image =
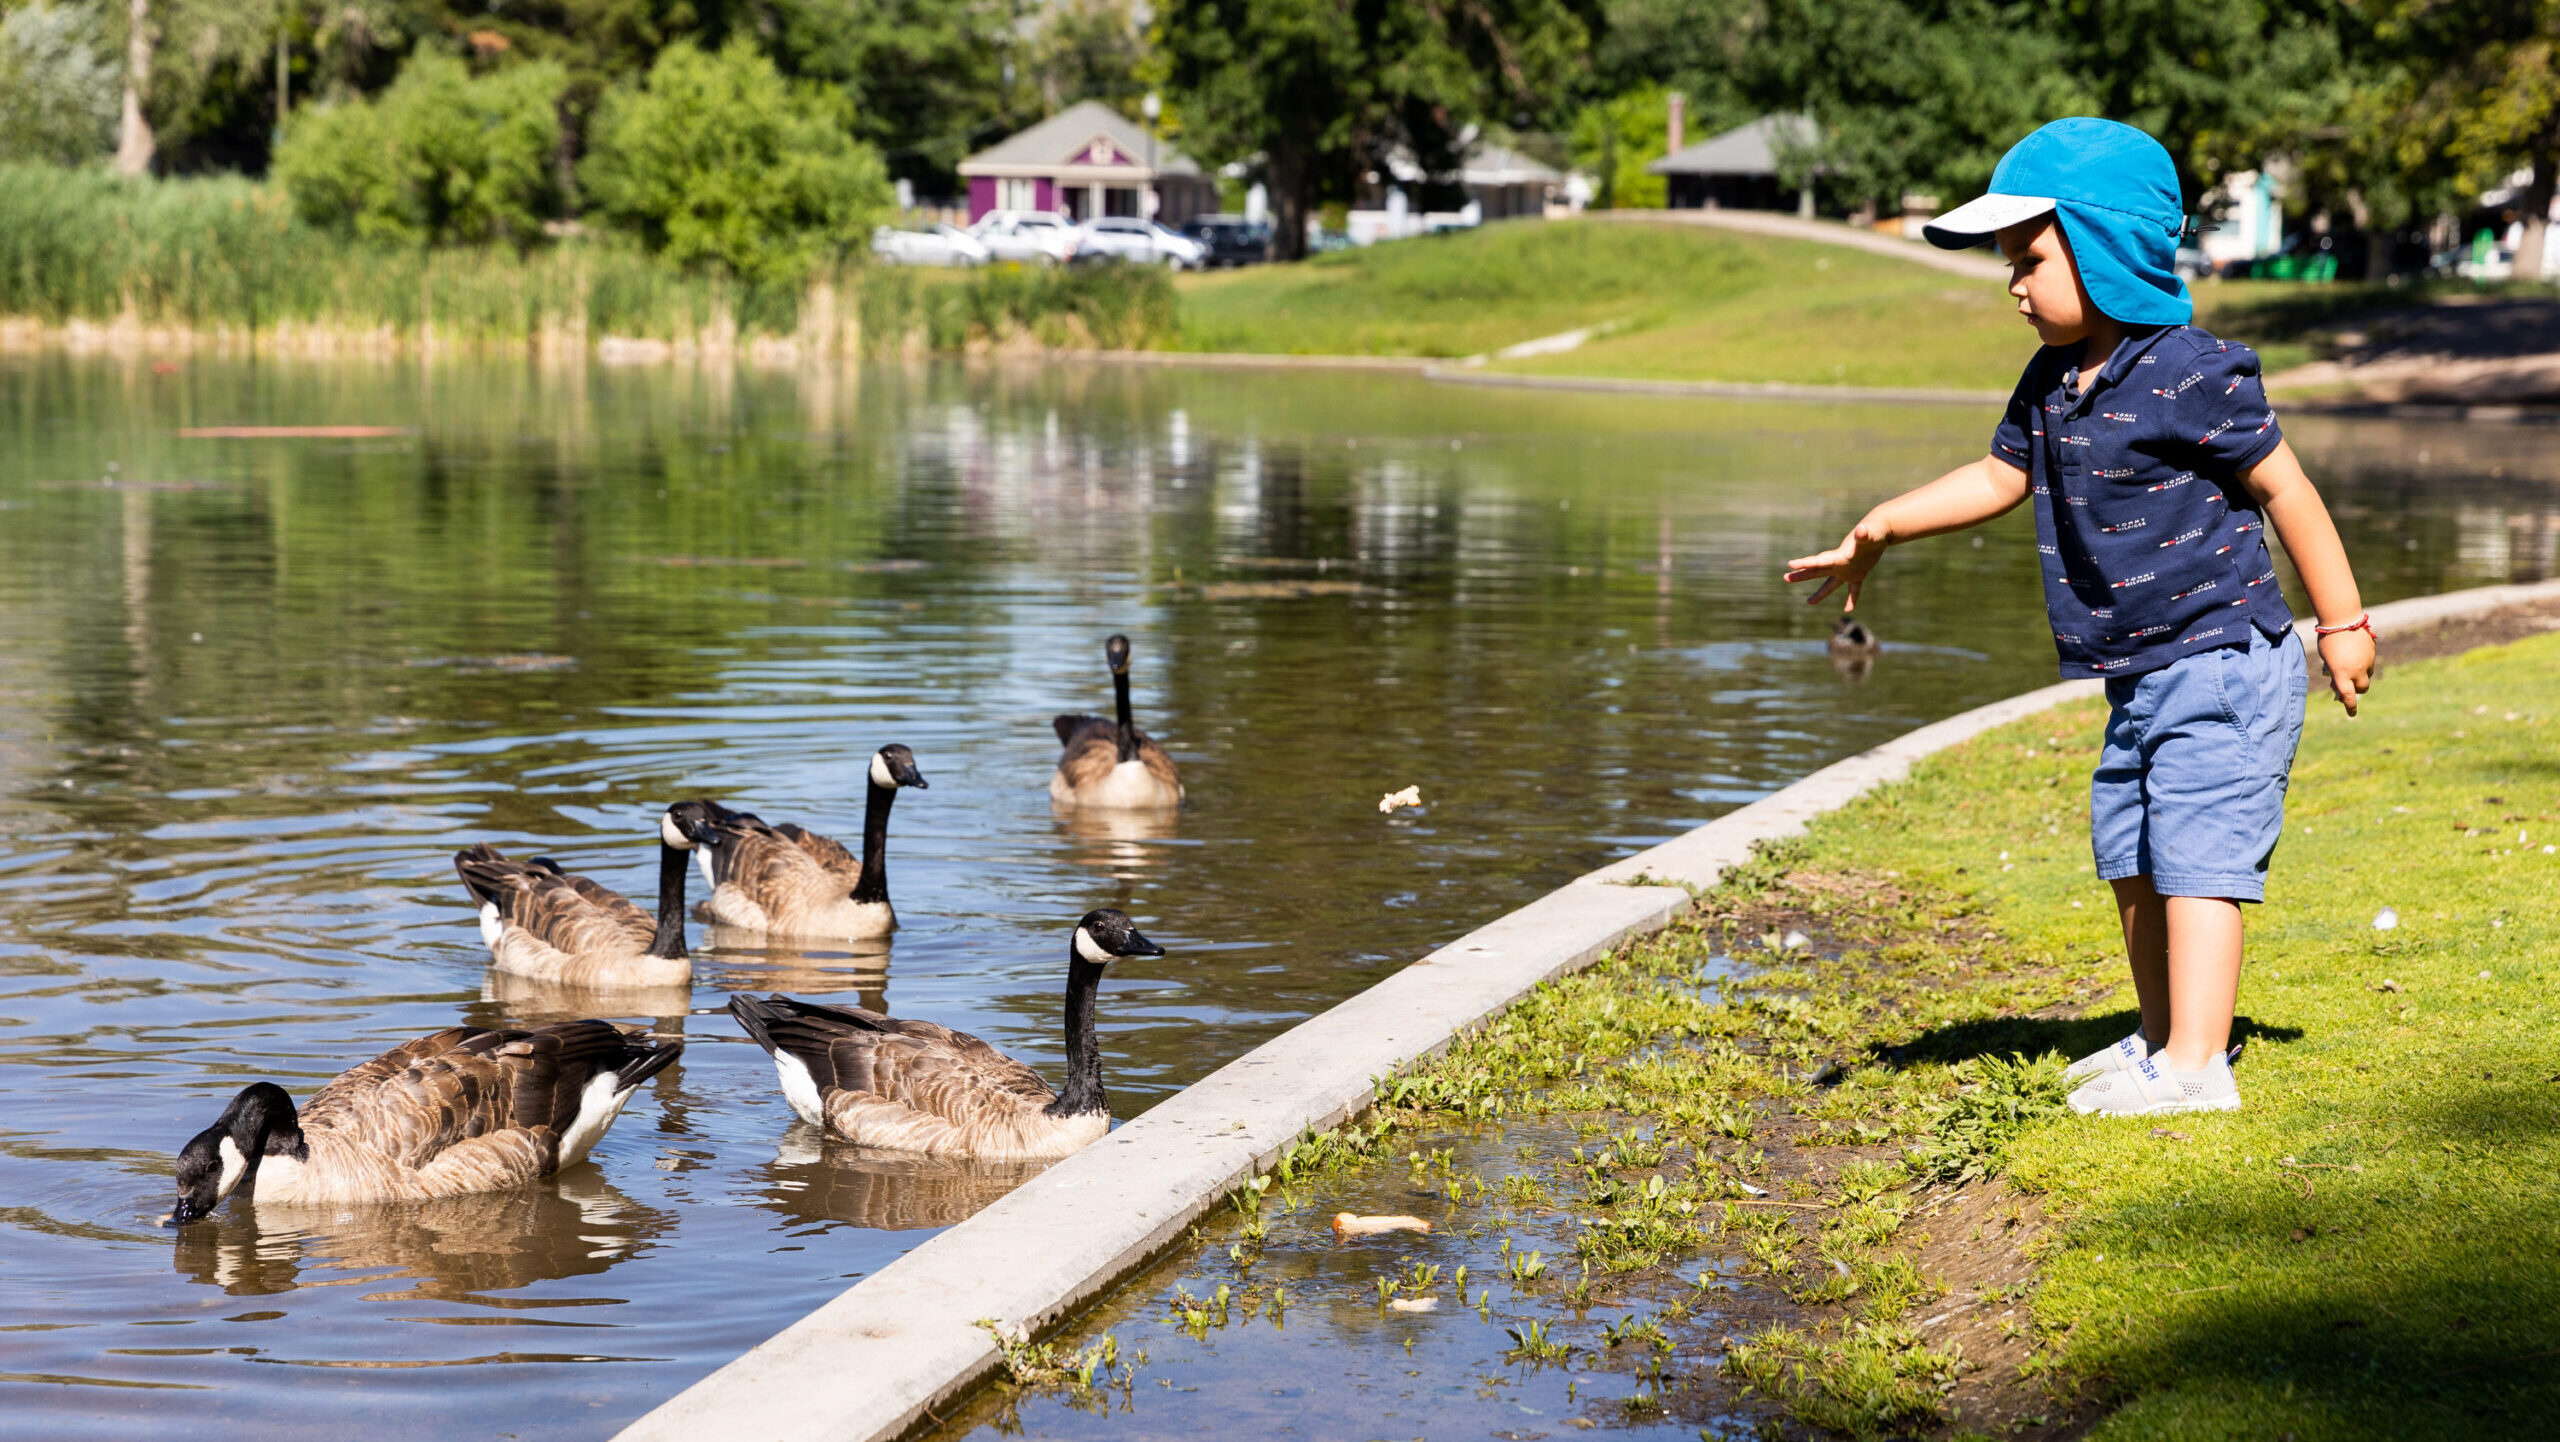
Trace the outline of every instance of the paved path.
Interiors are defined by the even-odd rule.
[[[1923,241],[1903,239],[1828,221],[1809,221],[1769,211],[1702,210],[1615,210],[1586,212],[1590,219],[1607,222],[1687,225],[1830,244],[1885,255],[1937,270],[1978,279],[2007,282],[2009,268],[1983,251],[1943,251]]]

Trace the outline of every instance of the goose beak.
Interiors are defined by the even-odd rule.
[[[1158,957],[1165,955],[1164,948],[1132,929],[1118,948],[1120,954],[1127,956]]]

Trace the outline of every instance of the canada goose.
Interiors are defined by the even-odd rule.
[[[684,802],[670,808],[660,819],[658,904],[655,918],[624,897],[584,877],[568,875],[546,857],[518,861],[483,843],[466,848],[455,856],[456,871],[479,907],[480,930],[497,970],[568,986],[661,987],[690,983],[691,967],[684,931],[684,898],[688,852],[696,845],[709,821],[708,803]]]
[[[166,1220],[184,1224],[202,1218],[239,1187],[254,1181],[258,1198],[290,1206],[430,1198],[501,1189],[533,1180],[584,1159],[634,1091],[676,1058],[682,1043],[656,1044],[604,1021],[585,1018],[528,1032],[455,1026],[404,1044],[335,1078],[297,1110],[288,1093],[272,1083],[256,1082],[238,1092],[217,1122],[188,1141],[177,1158],[178,1204]]]
[[[1066,1155],[1107,1134],[1111,1114],[1101,1078],[1094,1019],[1097,986],[1108,964],[1121,957],[1164,954],[1117,909],[1088,912],[1073,929],[1064,1010],[1067,1077],[1055,1093],[1033,1068],[1005,1056],[980,1039],[928,1022],[896,1020],[872,1011],[816,1005],[781,996],[732,996],[729,1009],[749,1035],[773,1057],[785,1097],[800,1117],[852,1142],[889,1150],[996,1161],[1050,1159]]]
[[[1853,615],[1842,614],[1836,621],[1833,633],[1826,643],[1827,653],[1836,670],[1851,680],[1862,680],[1872,668],[1881,648],[1881,641]]]
[[[889,815],[900,787],[928,787],[906,745],[890,744],[876,752],[869,764],[862,852],[858,860],[839,842],[788,823],[773,824],[708,803],[699,858],[712,894],[695,908],[695,917],[706,922],[776,935],[863,940],[888,935],[897,925],[885,878],[885,847]]]
[[[1065,750],[1049,785],[1053,802],[1064,807],[1169,808],[1181,803],[1184,793],[1173,762],[1157,742],[1135,727],[1131,718],[1129,667],[1130,643],[1126,635],[1114,635],[1106,642],[1106,657],[1112,674],[1116,704],[1116,722],[1089,715],[1059,715],[1052,724]]]

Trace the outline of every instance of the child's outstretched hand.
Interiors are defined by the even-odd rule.
[[[2358,713],[2360,696],[2370,688],[2377,651],[2374,636],[2368,629],[2334,632],[2318,639],[2318,650],[2336,696],[2350,717]]]
[[[1807,599],[1807,605],[1818,604],[1845,585],[1847,591],[1844,610],[1854,612],[1865,579],[1880,561],[1890,542],[1885,526],[1871,516],[1859,522],[1838,546],[1822,553],[1789,561],[1784,579],[1790,583],[1821,577],[1822,583]]]

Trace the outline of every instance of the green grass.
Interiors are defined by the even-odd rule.
[[[1502,363],[1500,368],[1534,373],[1827,384],[2010,387],[2033,337],[2004,306],[1997,286],[1858,251],[1814,243],[1663,226],[1578,221],[1519,222],[1318,257],[1302,265],[1262,267],[1203,277],[1184,283],[1181,347],[1188,350],[1458,357],[1587,326],[1611,325],[1611,332],[1565,355]]]
[[[2560,1208],[2560,1073],[2544,1011],[2560,970],[2552,901],[2560,892],[2560,785],[2551,721],[2560,715],[2560,636],[2389,670],[2355,722],[2316,691],[2268,906],[2254,909],[2241,1010],[2255,1036],[2241,1070],[2246,1110],[2174,1122],[2191,1140],[2155,1138],[2148,1122],[2045,1121],[2010,1144],[2012,1174],[2069,1220],[2066,1241],[2047,1259],[2034,1313],[2073,1373],[2122,1400],[2099,1437],[2394,1437],[2529,1433],[2560,1404],[2560,1366],[2549,1324],[2560,1312]],[[2011,727],[1923,768],[1914,780],[1817,826],[1810,864],[1855,857],[1970,896],[2017,954],[2116,973],[2121,943],[2087,859],[2085,781],[2100,712],[2085,706]],[[2056,1039],[2061,1024],[2013,1020],[1970,1026],[1959,1039],[1969,1050],[2035,1052]],[[2397,930],[2372,929],[2384,905],[2398,909]]]

